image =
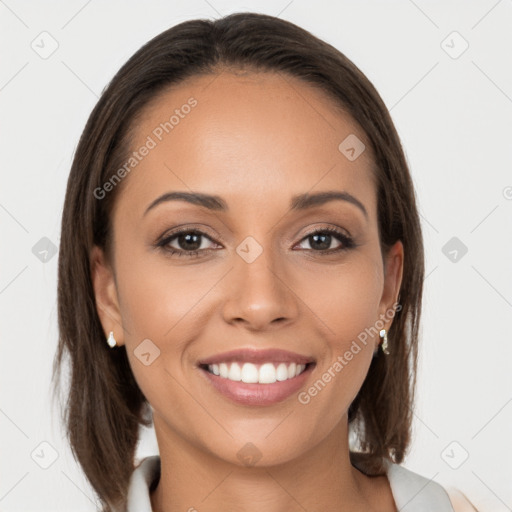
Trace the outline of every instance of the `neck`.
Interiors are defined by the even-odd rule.
[[[242,510],[246,512],[283,512],[311,510],[369,511],[377,508],[378,502],[385,498],[388,504],[391,494],[387,476],[369,478],[352,466],[349,459],[348,428],[346,418],[318,445],[294,460],[277,465],[266,466],[260,462],[254,466],[241,466],[222,459],[191,444],[155,420],[155,427],[160,451],[161,473],[158,485],[151,495],[152,511],[157,512],[175,512],[179,511],[200,512],[224,510]],[[395,510],[391,507],[383,510]]]

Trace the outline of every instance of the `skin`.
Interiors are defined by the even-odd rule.
[[[294,395],[275,405],[259,407],[238,405],[218,393],[202,376],[197,360],[236,348],[281,348],[313,357],[317,363],[305,389],[312,385],[347,350],[360,333],[371,326],[396,303],[402,277],[403,245],[397,241],[383,262],[378,236],[376,189],[371,170],[372,156],[364,134],[355,122],[320,91],[296,79],[273,73],[236,73],[227,70],[215,76],[196,77],[158,96],[146,110],[135,126],[133,149],[140,147],[155,128],[193,95],[199,103],[125,178],[113,211],[114,255],[110,265],[96,246],[91,253],[94,286],[99,315],[106,334],[113,330],[119,345],[125,345],[134,376],[152,408],[162,467],[161,479],[151,498],[154,512],[239,510],[268,512],[315,510],[396,511],[387,476],[369,478],[349,463],[347,410],[366,377],[379,337],[369,337],[367,345],[305,406]],[[206,249],[199,257],[170,255],[154,244],[178,225],[202,230],[201,250]],[[165,192],[194,191],[222,196],[230,208],[223,213],[181,201],[164,202],[143,215],[149,204]],[[304,211],[291,211],[289,205],[292,195],[329,190],[349,192],[365,206],[368,216],[348,201],[331,201]],[[318,248],[309,232],[332,226],[357,242],[354,248],[330,254],[325,253],[344,244],[333,236],[327,249]],[[352,163],[338,149],[339,143],[354,133],[368,148]],[[143,339],[151,339],[161,354],[147,367],[133,353]],[[264,252],[249,264],[235,250],[248,235],[255,239]],[[236,453],[250,441],[262,455],[254,466],[243,465]],[[174,238],[172,248],[184,251],[191,246]],[[393,320],[385,320],[387,330]]]

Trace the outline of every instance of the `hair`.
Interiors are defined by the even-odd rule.
[[[94,190],[106,182],[130,153],[131,135],[139,115],[157,95],[189,78],[218,74],[226,70],[243,70],[280,73],[316,87],[330,98],[334,105],[343,108],[363,130],[371,148],[376,177],[379,239],[383,256],[399,239],[404,245],[404,260],[399,309],[388,332],[391,355],[374,357],[362,386],[348,411],[349,427],[358,439],[359,450],[350,452],[352,464],[364,467],[367,475],[384,474],[383,458],[401,464],[410,442],[413,404],[416,380],[418,335],[424,274],[423,243],[413,184],[399,138],[386,106],[366,76],[339,50],[292,23],[268,15],[252,13],[236,13],[213,21],[202,19],[183,22],[159,34],[139,49],[118,71],[103,92],[88,120],[76,149],[68,180],[63,209],[58,267],[58,318],[59,340],[54,362],[53,375],[58,389],[65,355],[69,358],[69,391],[61,412],[72,451],[106,511],[125,507],[129,480],[133,470],[140,425],[151,426],[151,421],[146,415],[148,404],[132,373],[124,347],[110,350],[97,312],[91,274],[90,251],[94,244],[103,249],[108,261],[112,258],[112,208],[121,188],[117,186],[101,200],[95,197]]]

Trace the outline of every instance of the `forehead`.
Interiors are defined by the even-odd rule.
[[[194,77],[161,93],[144,109],[132,128],[132,150],[139,153],[137,164],[125,179],[123,197],[146,205],[157,195],[174,190],[191,190],[221,195],[228,200],[263,197],[269,200],[285,197],[283,201],[296,194],[331,189],[345,190],[363,199],[370,214],[375,207],[372,154],[365,134],[353,119],[320,90],[293,77],[279,73],[225,71],[215,74]],[[356,150],[356,159],[347,157],[346,148]]]

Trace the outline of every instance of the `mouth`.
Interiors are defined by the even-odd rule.
[[[262,364],[256,364],[248,362],[224,362],[219,364],[203,365],[199,367],[207,371],[211,374],[235,382],[241,382],[249,384],[272,384],[278,381],[283,382],[297,377],[305,371],[307,367],[315,363],[299,364],[294,362],[290,363],[278,363],[266,362]]]
[[[312,358],[291,352],[279,350],[257,350],[249,349],[228,352],[211,357],[198,363],[201,372],[216,391],[230,400],[243,405],[271,405],[282,401],[303,387],[317,362]]]

